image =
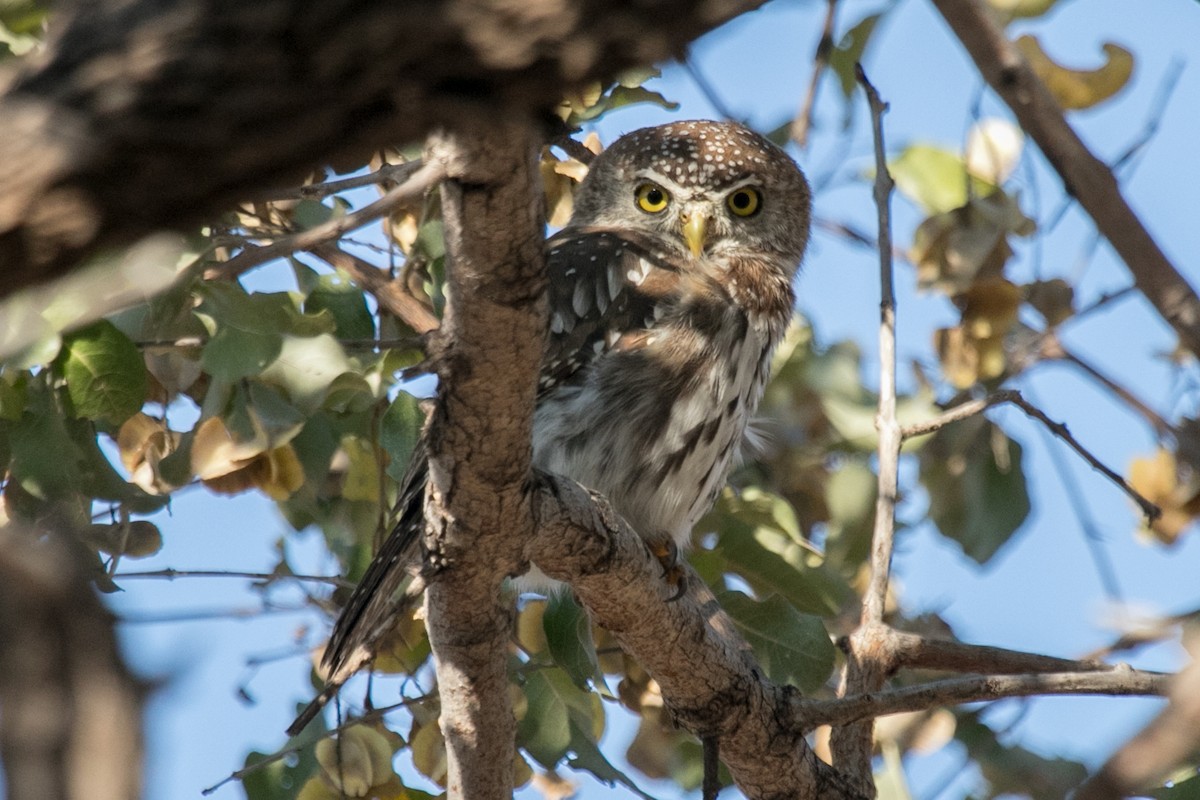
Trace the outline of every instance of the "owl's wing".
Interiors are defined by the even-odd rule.
[[[539,395],[569,380],[599,355],[614,349],[631,349],[640,346],[670,306],[677,304],[686,278],[679,259],[655,246],[649,236],[603,228],[583,227],[564,229],[547,240],[547,266],[549,274],[549,332],[539,380]]]

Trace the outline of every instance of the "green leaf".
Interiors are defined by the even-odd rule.
[[[829,55],[828,62],[830,69],[837,75],[843,94],[846,98],[851,97],[857,86],[857,78],[855,74],[855,65],[862,60],[865,49],[882,15],[880,12],[864,17],[847,32]]]
[[[827,558],[849,569],[864,562],[869,551],[874,520],[875,503],[877,494],[877,477],[864,461],[846,459],[841,466],[830,474],[825,490],[825,498],[830,517],[827,526],[825,547]]]
[[[968,200],[968,179],[972,182],[974,197],[988,196],[996,188],[989,183],[973,176],[969,176],[963,159],[957,154],[938,146],[925,144],[915,144],[908,147],[897,157],[890,161],[888,167],[898,189],[924,209],[929,214],[945,213],[965,205]]]
[[[756,489],[746,489],[739,498],[728,491],[723,493],[713,511],[698,523],[697,531],[717,529],[720,537],[715,551],[726,559],[728,569],[743,578],[760,594],[780,594],[799,610],[826,616],[835,615],[852,593],[841,578],[823,567],[822,560],[802,538],[796,526],[794,514],[784,500]]]
[[[315,336],[303,337],[288,335],[282,337],[278,355],[261,373],[262,380],[282,388],[291,402],[304,413],[313,413],[321,406],[332,382],[339,376],[353,367],[340,344],[334,337],[328,334],[320,334]]]
[[[257,375],[278,357],[282,346],[282,335],[278,333],[266,333],[247,331],[230,327],[220,329],[204,347],[201,356],[201,366],[216,380],[230,382]]]
[[[297,336],[314,336],[321,333],[332,333],[335,322],[329,313],[303,314],[298,307],[298,298],[288,293],[247,293],[239,284],[223,283],[206,283],[199,288],[203,301],[196,312],[211,333],[220,328],[229,327],[248,332],[267,334],[291,334]]]
[[[543,617],[543,626],[550,653],[554,660],[572,679],[580,688],[587,689],[590,680],[601,694],[612,697],[599,664],[592,635],[590,620],[587,614],[567,592],[558,592],[550,598]]]
[[[369,310],[363,291],[353,284],[347,274],[340,270],[331,273],[321,274],[294,259],[292,265],[299,285],[306,296],[304,307],[305,313],[314,314],[326,311],[333,317],[338,336],[342,338],[369,339],[375,337],[375,321]]]
[[[408,463],[420,438],[420,432],[424,422],[424,415],[419,406],[418,400],[408,393],[400,391],[382,419],[380,434],[380,443],[389,456],[387,474],[397,481],[401,480],[407,468]]]
[[[570,724],[570,748],[573,754],[569,759],[570,766],[574,769],[586,770],[599,780],[610,786],[619,783],[645,800],[655,800],[652,796],[644,792],[626,775],[615,767],[602,753],[595,739],[572,720]]]
[[[65,421],[54,402],[50,391],[43,386],[31,387],[29,405],[19,421],[11,427],[10,444],[12,454],[11,475],[26,493],[40,500],[66,496],[74,492],[80,480],[84,456],[68,433]]]
[[[813,692],[825,683],[833,669],[835,649],[823,624],[818,617],[798,612],[783,598],[773,595],[762,601],[754,600],[739,591],[718,592],[718,600],[753,648],[768,677],[777,682],[794,684],[805,692]]]
[[[147,378],[143,359],[135,344],[109,322],[102,320],[66,337],[56,365],[63,376],[76,414],[80,417],[118,425],[141,409],[146,396]]]
[[[929,496],[929,516],[943,535],[957,542],[965,554],[980,564],[986,563],[1024,522],[1031,508],[1022,467],[1022,448],[999,428],[983,417],[974,417],[944,428],[935,435],[922,451],[920,457],[920,479]]]
[[[583,694],[560,669],[547,669],[530,672],[523,687],[528,709],[518,725],[517,741],[535,760],[548,769],[554,768],[564,757],[571,742],[568,700]]]

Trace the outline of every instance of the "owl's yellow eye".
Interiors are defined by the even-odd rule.
[[[759,210],[761,203],[761,195],[757,189],[746,187],[732,192],[727,198],[727,205],[731,213],[740,217],[750,217]]]
[[[670,197],[666,190],[654,183],[643,183],[636,189],[636,201],[639,208],[648,213],[656,214],[664,211],[669,203]]]

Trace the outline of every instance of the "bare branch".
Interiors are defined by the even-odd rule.
[[[886,161],[882,118],[887,108],[859,64],[855,75],[867,94],[873,127],[876,169],[874,196],[878,218],[878,244],[881,290],[879,344],[880,370],[879,404],[876,425],[879,432],[877,497],[869,563],[869,580],[863,601],[860,625],[848,639],[845,665],[839,696],[877,691],[894,668],[894,657],[888,648],[889,638],[883,620],[892,559],[898,482],[899,455],[902,442],[901,428],[896,415],[896,309],[891,251],[892,243],[889,203],[893,185]],[[869,793],[871,788],[872,722],[869,720],[833,729],[830,746],[838,768],[855,779],[861,790]]]
[[[1192,353],[1200,355],[1200,298],[1166,257],[1122,195],[1111,169],[1091,153],[1068,123],[1052,95],[990,15],[982,0],[932,0],[975,62],[985,80],[1012,109],[1023,129],[1036,141],[1044,155],[1063,180],[1067,192],[1076,198],[1127,265],[1137,286]]]
[[[902,433],[904,438],[932,433],[948,424],[973,416],[993,406],[1004,403],[1010,403],[1018,407],[1028,416],[1040,422],[1052,433],[1068,445],[1090,465],[1115,484],[1138,505],[1148,520],[1152,521],[1161,516],[1161,509],[1132,488],[1123,477],[1102,463],[1071,434],[1066,425],[1051,420],[1045,413],[1028,401],[1016,390],[1007,389],[998,391],[984,398],[964,403],[931,420],[916,423],[903,429]]]
[[[983,702],[1015,697],[1058,695],[1158,695],[1164,693],[1171,677],[1123,668],[1104,672],[1073,672],[1024,675],[985,675],[965,677],[829,700],[797,700],[793,710],[807,729],[826,724],[838,726],[886,715],[967,703]]]
[[[1099,660],[1072,660],[990,646],[969,644],[950,640],[937,639],[891,630],[891,645],[898,665],[913,668],[953,671],[963,673],[983,673],[1006,674],[1068,672],[1109,671],[1116,668]]]
[[[172,568],[156,570],[115,573],[112,578],[125,580],[129,579],[160,578],[171,580],[182,578],[233,578],[280,582],[289,580],[321,583],[336,586],[350,586],[341,576],[335,575],[331,576],[303,575],[283,573],[263,573],[217,570],[180,570]]]
[[[119,657],[112,618],[96,597],[82,558],[54,534],[43,538],[14,524],[0,528],[0,714],[0,753],[9,800],[40,800],[44,798],[122,800],[140,796],[142,746],[140,708],[143,689],[130,675]]]
[[[344,216],[332,219],[305,231],[281,238],[267,245],[247,248],[233,258],[208,270],[205,274],[206,279],[233,279],[250,269],[273,259],[283,257],[302,250],[311,250],[363,225],[386,215],[396,208],[421,197],[445,178],[445,165],[436,162],[423,164],[402,183],[389,190],[378,200]]]
[[[790,137],[801,148],[807,147],[809,133],[812,127],[816,98],[821,79],[828,64],[829,54],[834,47],[833,35],[835,28],[836,7],[838,0],[826,0],[827,6],[821,35],[814,54],[809,85],[802,105],[790,128]]]

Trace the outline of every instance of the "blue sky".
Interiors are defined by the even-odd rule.
[[[1134,540],[1135,512],[1120,492],[1016,412],[997,410],[991,416],[1024,445],[1035,511],[1016,537],[982,570],[927,526],[912,528],[900,538],[895,571],[906,609],[939,611],[968,640],[1073,657],[1114,639],[1109,623],[1123,615],[1169,613],[1200,605],[1195,586],[1200,550],[1193,533],[1170,551]],[[130,661],[145,675],[162,682],[149,707],[147,798],[192,798],[239,767],[249,746],[267,752],[281,746],[294,703],[309,697],[308,664],[295,636],[302,626],[327,624],[312,612],[277,610],[240,619],[166,620],[180,614],[262,610],[261,597],[234,579],[129,580],[111,606],[128,621],[120,628]],[[1073,123],[1099,156],[1111,161],[1141,134],[1170,62],[1191,57],[1200,35],[1200,4],[1186,0],[1063,0],[1049,18],[1022,26],[1038,33],[1049,53],[1068,65],[1095,66],[1104,40],[1114,40],[1134,51],[1137,64],[1132,85],[1103,107],[1071,116]],[[924,0],[901,0],[877,33],[865,65],[891,109],[885,120],[891,151],[920,140],[956,148],[964,137],[981,80],[934,10]],[[696,43],[695,62],[727,107],[760,128],[771,129],[795,113],[807,85],[824,2],[775,2]],[[1198,286],[1200,163],[1194,151],[1200,113],[1197,65],[1186,62],[1175,95],[1135,172],[1122,183],[1128,197],[1176,265]],[[174,502],[171,518],[161,520],[167,543],[159,557],[124,567],[263,571],[274,565],[276,543],[288,530],[266,499],[256,497],[214,498],[193,490]],[[1143,300],[1132,297],[1067,332],[1066,342],[1168,416],[1196,408],[1196,387],[1175,380],[1159,355],[1173,347],[1173,336]],[[874,254],[818,231],[799,282],[800,305],[822,345],[853,338],[864,351],[864,381],[873,384],[878,294]],[[1156,710],[1154,700],[1064,698],[1002,704],[990,713],[998,724],[1025,712],[1009,733],[1030,749],[1098,763]],[[1017,384],[1118,471],[1154,447],[1153,435],[1142,422],[1066,367],[1046,365]],[[873,230],[875,212],[868,184],[859,178],[871,157],[862,101],[856,98],[855,127],[843,134],[837,85],[828,80],[822,87],[816,138],[809,153],[793,153],[810,174],[836,176],[816,198],[816,215]],[[1130,283],[1124,267],[1105,244],[1081,267],[1092,233],[1090,222],[1074,208],[1042,243],[1038,265],[1044,275],[1082,276],[1081,302]],[[900,362],[932,363],[930,331],[957,318],[944,297],[916,293],[912,269],[898,265]],[[679,118],[719,116],[683,70],[669,67],[654,87],[684,106],[677,114],[646,106],[616,112],[596,128],[606,143],[629,129]],[[1108,602],[1049,450],[1059,449],[1102,532],[1101,548],[1116,568],[1126,605]],[[1060,184],[1031,146],[1017,175],[1023,198],[1053,209]],[[929,798],[959,757],[954,750],[909,763],[913,797]],[[335,571],[316,534],[287,536],[294,562],[313,572]],[[1175,645],[1163,645],[1136,654],[1137,666],[1170,670],[1182,657]],[[896,241],[907,244],[920,215],[899,197],[894,204]],[[882,3],[843,0],[839,14],[841,31]],[[1034,274],[1035,249],[1022,246],[1012,272],[1018,279]],[[968,772],[949,784],[940,797],[961,797],[972,779]],[[264,268],[254,284],[275,286],[289,270]],[[286,609],[298,605],[300,593],[282,589],[270,599]],[[998,100],[984,92],[981,114],[1008,116]],[[584,797],[612,797],[615,791],[589,784]],[[215,798],[242,797],[238,784],[219,788]],[[633,734],[627,724],[609,734],[619,741]],[[647,781],[647,791],[666,798],[672,794]]]

